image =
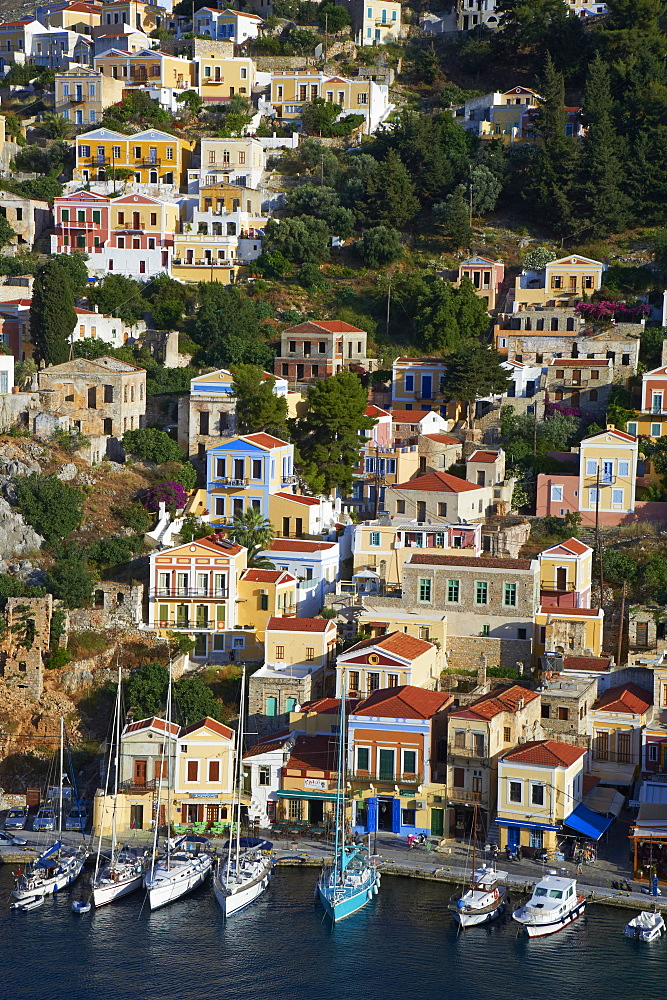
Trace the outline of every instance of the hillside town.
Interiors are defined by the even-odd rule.
[[[665,41],[657,19],[639,23],[621,3],[546,2],[532,28],[520,4],[459,0],[446,11],[390,0],[247,0],[229,9],[194,3],[58,0],[0,24],[0,802],[10,828],[36,830],[65,801],[54,792],[53,759],[66,743],[81,788],[64,796],[75,830],[107,838],[138,832],[216,839],[239,834],[316,842],[392,836],[410,846],[420,836],[441,851],[470,842],[506,855],[580,864],[621,838],[626,875],[641,885],[667,881],[667,214],[662,97]],[[654,63],[635,63],[639,37],[651,40]]]

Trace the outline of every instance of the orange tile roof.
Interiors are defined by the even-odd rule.
[[[190,544],[201,545],[220,554],[219,549],[224,549],[227,554],[234,555],[242,551],[243,547],[227,539],[223,532],[217,532],[197,540]],[[182,543],[178,548],[190,543]]]
[[[583,617],[597,617],[600,612],[600,608],[563,608],[548,606],[541,606],[538,613],[554,615],[558,617],[574,618]]]
[[[333,620],[324,618],[270,617],[266,626],[266,631],[310,632],[326,632]]]
[[[503,712],[512,712],[519,711],[521,705],[525,706],[540,696],[537,692],[519,685],[513,685],[507,689],[500,688],[494,689],[468,705],[451,713],[452,718],[467,718],[472,719],[476,718],[488,720]]]
[[[332,542],[317,542],[298,539],[278,538],[274,538],[269,547],[268,551],[275,552],[305,552],[314,553],[320,551],[325,551],[333,548],[338,543]]]
[[[435,442],[450,445],[461,445],[461,442],[457,439],[441,433],[430,433],[422,436]]]
[[[423,689],[409,684],[399,687],[377,690],[357,705],[352,714],[384,718],[411,718],[428,719],[453,702],[452,694]]]
[[[325,698],[317,699],[302,704],[300,709],[304,712],[319,714],[340,714],[340,698],[326,697]],[[359,702],[359,699],[348,699],[346,701],[346,712],[348,715],[353,713],[356,706]]]
[[[210,717],[205,718],[182,729],[179,736],[183,737],[202,729],[206,728],[227,739],[232,739],[234,735],[234,731],[220,722]]]
[[[389,411],[379,407],[374,404],[370,404],[364,412],[366,416],[389,416],[391,415]]]
[[[431,473],[403,483],[394,485],[391,489],[410,490],[444,493],[460,493],[479,490],[484,488],[449,474],[440,472],[431,472]]]
[[[252,757],[284,748],[291,736],[291,732],[287,731],[279,735],[274,736],[272,739],[263,741],[255,744],[243,753],[243,759]]]
[[[642,715],[653,703],[653,698],[651,693],[632,682],[623,685],[610,688],[594,703],[593,710],[599,709],[614,712],[628,713]]]
[[[564,549],[573,553],[573,554],[580,555],[592,550],[589,546],[574,538],[571,538],[552,546],[547,549],[543,550],[542,554],[548,553],[557,549]]]
[[[286,769],[301,768],[326,772],[335,772],[337,768],[337,735],[298,735],[286,765]]]
[[[468,462],[487,463],[493,463],[499,459],[499,452],[483,451],[476,451],[469,457]]]
[[[456,556],[425,553],[426,552],[412,551],[407,562],[413,565],[432,565],[492,568],[514,570],[524,570],[531,569],[532,559],[519,559],[488,557],[462,556]]]
[[[145,719],[136,721],[129,724],[125,727],[123,735],[133,732],[153,728],[165,733],[167,732],[167,725],[166,720],[156,717],[152,717]],[[169,726],[169,731],[172,735],[177,736],[179,732],[179,726],[172,722]]]
[[[280,491],[274,495],[283,499],[287,499],[306,506],[313,506],[321,504],[320,498],[310,497]]]
[[[593,775],[583,775],[582,784],[582,793],[584,796],[590,791],[599,783],[600,779]]]
[[[244,440],[249,441],[262,447],[269,448],[283,447],[289,444],[288,443],[274,436],[261,432],[252,434],[244,435]]]
[[[282,570],[254,569],[252,568],[243,571],[241,579],[245,581],[274,583],[283,582],[296,582],[296,578],[286,571]]]
[[[614,428],[600,431],[588,436],[584,437],[582,441],[590,440],[602,434],[611,434],[612,436],[616,436],[628,441],[634,442],[637,438],[635,436],[618,430]]]
[[[402,632],[396,631],[380,637],[363,640],[346,650],[346,655],[365,648],[374,647],[410,660],[414,659],[433,648],[430,642],[414,637]]]
[[[431,410],[410,410],[392,409],[391,413],[393,422],[400,424],[417,424],[423,418],[434,412]]]
[[[572,656],[566,656],[563,661],[563,666],[565,670],[576,670],[600,672],[605,672],[609,671],[611,662],[610,658],[605,657],[583,656],[578,657]]]
[[[569,767],[584,756],[588,751],[584,748],[552,740],[543,741],[531,741],[508,752],[501,759],[540,766],[553,767]]]
[[[287,329],[284,333],[292,333],[309,332],[311,327],[318,327],[330,333],[365,333],[367,332],[341,321],[329,320],[322,321],[316,320],[310,320]]]

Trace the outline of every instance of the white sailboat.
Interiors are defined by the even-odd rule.
[[[77,848],[64,847],[63,842],[59,838],[53,845],[41,854],[25,873],[18,872],[14,889],[11,894],[19,901],[25,901],[58,892],[70,885],[80,875],[89,853],[84,845]],[[61,717],[60,724],[60,769],[58,823],[58,838],[62,836],[63,805],[64,741],[64,723]]]
[[[158,857],[157,844],[162,780],[160,776],[158,787],[158,801],[154,824],[153,854],[150,869],[143,878],[150,909],[154,910],[162,907],[188,894],[201,885],[212,870],[213,858],[209,852],[203,849],[208,843],[204,837],[183,837],[174,844],[168,834],[164,852]],[[170,733],[172,697],[171,662],[169,668],[169,683],[167,701],[167,733]],[[171,797],[171,767],[169,762],[167,769],[167,783],[168,803]],[[169,820],[167,815],[167,825],[169,829]]]
[[[507,879],[509,873],[496,871],[495,866],[490,868],[483,864],[476,870],[477,829],[478,819],[478,806],[475,802],[472,841],[472,860],[471,879],[469,888],[451,901],[448,906],[456,921],[462,928],[484,924],[498,917],[504,912],[508,898],[508,891],[502,880]]]
[[[235,798],[232,816],[236,831],[234,840],[230,839],[226,858],[221,859],[214,877],[214,894],[226,918],[253,903],[267,888],[272,876],[273,860],[270,851],[273,845],[267,841],[257,838],[241,838],[241,794],[243,779],[242,759],[245,712],[245,696],[246,674],[244,666],[241,687],[241,704],[237,737]]]
[[[120,665],[118,671],[117,694],[113,726],[115,751],[111,851],[109,862],[101,866],[102,822],[100,826],[95,871],[92,882],[92,902],[96,908],[109,903],[141,888],[145,871],[145,858],[127,846],[119,847],[117,839],[117,813],[120,758],[121,708],[121,672]],[[106,805],[110,767],[107,771],[104,795],[104,802]],[[103,806],[103,817],[106,812]]]

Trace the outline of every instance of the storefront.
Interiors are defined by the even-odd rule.
[[[635,823],[631,827],[630,838],[632,843],[633,877],[638,880],[647,881],[652,876],[657,876],[660,881],[667,881],[667,805],[658,803],[641,803]]]
[[[325,791],[309,789],[277,790],[278,808],[279,818],[313,826],[325,825],[331,822],[336,795],[335,790]]]

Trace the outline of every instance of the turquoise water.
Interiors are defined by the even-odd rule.
[[[90,914],[77,917],[70,912],[71,892],[51,899],[32,914],[8,911],[11,865],[0,869],[0,1000],[240,1000],[456,1000],[467,998],[474,1000],[661,1000],[667,990],[667,937],[646,946],[621,936],[630,913],[593,906],[582,920],[551,938],[529,942],[512,921],[458,933],[445,907],[452,887],[385,876],[379,896],[359,913],[332,928],[312,896],[317,869],[279,869],[265,897],[225,925],[209,885],[191,896],[151,915],[139,894]]]

